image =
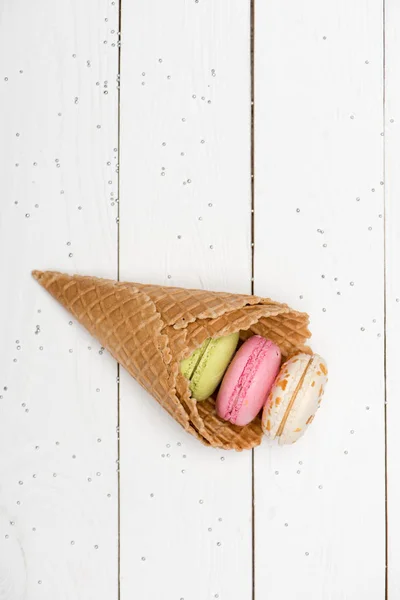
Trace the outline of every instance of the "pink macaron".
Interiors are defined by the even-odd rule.
[[[265,403],[272,386],[279,371],[281,362],[281,353],[279,347],[271,341],[259,335],[254,335],[241,346],[231,363],[223,379],[218,395],[216,405],[217,414],[223,419],[239,426],[245,426],[255,418]]]

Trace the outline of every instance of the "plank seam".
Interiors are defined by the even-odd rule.
[[[387,201],[386,184],[386,0],[382,0],[382,12],[383,18],[382,23],[383,27],[382,36],[382,69],[383,87],[382,91],[383,125],[383,174],[384,188],[383,193],[384,197],[383,208],[383,215],[384,219],[383,226],[384,241],[383,245],[384,265],[384,296],[383,300],[384,308],[384,412],[384,437],[385,441],[384,445],[385,497],[385,600],[389,599],[389,593],[388,534],[389,530],[388,519],[388,455],[387,426],[387,290],[387,246],[386,233],[387,229],[386,210]]]
[[[255,251],[254,219],[255,201],[254,176],[255,154],[254,118],[255,110],[255,66],[254,62],[255,40],[255,0],[250,0],[250,98],[251,104],[250,108],[251,120],[250,131],[251,141],[251,233],[251,294],[254,295]],[[255,450],[252,448],[251,467],[252,505],[252,600],[255,600]]]
[[[118,27],[118,43],[118,54],[117,93],[118,103],[117,112],[118,110],[117,121],[118,148],[117,155],[118,164],[117,179],[117,280],[120,281],[120,194],[121,188],[120,184],[121,146],[121,51],[122,43],[121,39],[122,27],[122,0],[119,0]],[[120,465],[121,450],[120,441],[120,413],[121,405],[120,382],[120,365],[118,362],[117,367],[117,460],[117,474],[118,472],[117,483],[118,506],[117,513],[118,545],[117,555],[118,589],[117,596],[119,600],[121,599],[121,505],[121,488]]]

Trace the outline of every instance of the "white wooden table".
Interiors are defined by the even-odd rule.
[[[400,478],[398,466],[400,291],[400,113],[400,6],[398,0],[255,0],[109,0],[2,0],[0,7],[0,120],[1,124],[0,275],[0,600],[265,600],[397,600],[400,596]],[[119,381],[116,362],[29,277],[31,269],[52,269],[138,281],[267,295],[310,313],[314,347],[330,364],[330,382],[322,409],[306,438],[289,448],[263,447],[243,454],[206,449],[189,436],[121,369]]]

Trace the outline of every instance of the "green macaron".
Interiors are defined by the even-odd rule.
[[[237,346],[239,338],[239,333],[237,332],[230,335],[215,339],[209,338],[189,357],[183,360],[180,366],[182,374],[190,381],[191,396],[200,401],[209,398],[213,393],[219,384],[232,358]]]

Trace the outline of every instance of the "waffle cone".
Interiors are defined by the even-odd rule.
[[[54,298],[58,300],[167,411],[183,428],[206,444],[219,448],[241,450],[258,446],[263,436],[259,417],[246,427],[238,427],[221,420],[215,412],[215,398],[197,403],[191,396],[187,380],[181,375],[179,367],[181,360],[189,355],[209,337],[217,337],[239,331],[242,340],[254,334],[259,334],[272,340],[279,345],[285,358],[299,352],[310,351],[304,344],[310,335],[308,328],[308,315],[294,311],[286,305],[255,296],[113,281],[89,276],[68,275],[56,272],[33,271],[33,276]]]

